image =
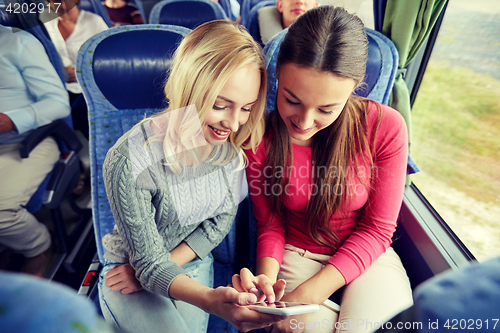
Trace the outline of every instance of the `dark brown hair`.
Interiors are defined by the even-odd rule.
[[[337,76],[354,79],[357,87],[362,85],[366,69],[367,51],[368,43],[363,23],[358,17],[350,14],[341,7],[321,6],[310,10],[299,17],[295,23],[290,26],[289,30],[281,44],[276,66],[277,78],[284,65],[289,64],[331,73]],[[327,170],[349,170],[352,163],[358,168],[358,153],[362,156],[363,162],[371,166],[373,162],[370,145],[367,138],[366,113],[368,102],[364,99],[351,94],[340,116],[328,127],[315,134],[313,138],[312,151],[313,181],[319,190],[325,184],[331,189],[344,189],[353,177],[351,173],[345,174],[341,172],[332,177]],[[335,249],[340,245],[336,231],[331,229],[329,222],[333,214],[338,210],[343,212],[350,199],[343,190],[341,195],[322,195],[318,191],[317,195],[312,195],[307,207],[305,216],[310,237],[318,244]],[[267,145],[267,158],[266,165],[273,168],[291,166],[293,156],[288,131],[276,108],[266,120],[266,132],[271,131],[274,135],[273,143]],[[284,190],[278,195],[274,195],[271,190],[270,198],[272,210],[286,218],[286,209],[283,204]],[[274,172],[269,178],[265,179],[266,185],[271,187],[276,184],[284,188],[288,179],[279,177]]]

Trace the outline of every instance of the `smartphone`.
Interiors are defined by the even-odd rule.
[[[318,304],[312,304],[292,302],[286,302],[279,301],[272,303],[264,302],[256,303],[252,305],[249,305],[249,308],[263,313],[277,315],[289,316],[307,313],[314,312],[320,309]]]

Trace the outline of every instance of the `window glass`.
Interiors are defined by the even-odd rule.
[[[412,110],[413,123],[412,156],[422,171],[412,177],[414,183],[479,261],[500,255],[500,0],[454,0],[449,2],[437,40]]]

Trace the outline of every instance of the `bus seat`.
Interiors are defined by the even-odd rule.
[[[382,326],[376,333],[423,332],[448,332],[452,330],[461,330],[474,329],[486,331],[491,330],[498,330],[498,310],[500,306],[500,257],[496,257],[486,261],[472,264],[463,268],[446,271],[431,278],[419,285],[414,292],[414,305],[408,309],[398,314]],[[405,323],[404,328],[400,323]]]
[[[108,27],[112,27],[113,25],[104,5],[102,4],[100,0],[80,0],[79,4],[78,2],[78,7],[80,10],[84,10],[98,15],[102,17],[105,22],[108,26]]]
[[[88,106],[90,130],[91,187],[93,219],[99,262],[104,263],[103,257],[105,250],[102,244],[102,237],[113,230],[114,220],[106,194],[102,173],[102,165],[108,151],[120,137],[142,119],[165,109],[167,105],[163,89],[172,54],[181,40],[190,30],[180,26],[146,24],[122,27],[115,27],[91,37],[80,49],[76,67],[78,80],[82,86],[84,95]],[[234,268],[235,228],[235,223],[230,233],[212,253],[214,257],[214,284],[217,286],[230,284]],[[210,316],[209,332],[236,331],[233,327],[218,317]],[[94,290],[89,289],[91,297],[98,297]]]
[[[241,24],[245,26],[246,27],[247,26],[247,22],[250,12],[255,5],[256,5],[260,2],[266,0],[242,0],[240,12],[241,12]],[[276,2],[276,0],[274,4],[275,6]]]
[[[393,43],[387,37],[376,31],[366,28],[368,40],[368,53],[367,66],[365,78],[366,87],[362,87],[356,91],[357,94],[383,104],[388,104],[389,98],[396,74],[398,61],[398,53]],[[267,105],[269,110],[274,110],[277,90],[277,81],[275,69],[280,44],[289,29],[285,29],[271,39],[264,49],[266,56],[266,63],[268,74],[268,86]]]
[[[192,29],[206,22],[219,19],[228,19],[220,4],[214,2],[209,0],[163,0],[155,5],[152,9],[149,20],[150,24],[165,24],[181,26]]]
[[[132,4],[136,5],[143,19],[144,24],[145,23],[148,23],[148,18],[145,13],[143,3],[142,5],[142,0],[129,0],[128,2],[132,3]]]
[[[83,146],[73,130],[71,115],[34,130],[23,142],[20,150],[21,158],[27,158],[29,154],[41,141],[50,136],[56,137],[61,153],[61,159],[54,167],[53,171],[49,173],[26,205],[26,209],[32,213],[40,210],[43,204],[50,209],[59,247],[59,255],[63,256],[73,250],[79,236],[90,216],[90,210],[81,209],[75,204],[70,194],[71,190],[75,187],[80,175],[80,161],[77,154]],[[52,64],[61,78],[64,83],[63,66],[61,60],[43,25],[36,16],[28,13],[7,14],[3,0],[0,0],[0,24],[24,30],[34,35],[43,45]],[[61,204],[66,198],[80,218],[72,233],[68,235],[61,210]],[[19,3],[30,3],[23,0],[18,0]],[[69,261],[66,267],[72,269]]]
[[[151,23],[149,21],[151,11],[155,4],[156,4],[160,1],[156,0],[141,0],[142,8],[143,6],[144,13],[146,20],[143,22],[147,23]]]
[[[388,105],[398,68],[399,55],[395,46],[392,41],[381,33],[371,29],[367,28],[365,29],[368,40],[368,54],[365,81],[366,85],[359,88],[354,92],[358,95],[370,99],[383,104]],[[277,90],[277,81],[275,69],[280,44],[289,29],[285,29],[271,39],[264,49],[266,64],[268,75],[268,83],[267,104],[268,110],[274,110]],[[414,160],[408,155],[407,174],[418,173],[419,169]]]
[[[260,29],[258,19],[258,10],[263,7],[268,6],[276,6],[276,0],[264,0],[266,1],[261,1],[254,5],[248,14],[245,25],[244,25],[247,29],[256,42],[263,46],[261,38]]]
[[[219,0],[218,2],[224,11],[226,15],[230,20],[235,21],[236,21],[237,17],[234,16],[232,8],[231,1],[229,0]]]
[[[57,332],[61,333],[80,332],[98,332],[98,317],[96,311],[91,302],[81,297],[72,289],[65,285],[45,279],[41,279],[25,274],[0,271],[0,308],[2,312],[0,316],[0,326],[3,332],[30,333],[41,332]],[[102,332],[113,332],[110,330],[102,330]]]

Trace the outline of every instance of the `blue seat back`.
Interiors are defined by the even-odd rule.
[[[236,17],[234,17],[230,0],[219,0],[218,2],[219,4],[222,8],[227,17],[231,20],[234,21],[238,18]]]
[[[113,25],[105,7],[104,6],[99,0],[80,0],[78,7],[79,9],[94,13],[102,17],[105,22],[108,26],[108,27],[112,27]]]
[[[50,61],[64,84],[64,67],[58,53],[49,37],[43,25],[34,14],[26,13],[17,13],[15,14],[6,12],[6,7],[3,0],[0,0],[0,25],[9,26],[27,31],[36,37],[44,47]],[[36,212],[42,207],[43,203],[44,192],[48,185],[53,172],[49,173],[28,202],[25,207],[29,212]],[[63,119],[72,129],[73,127],[71,114]],[[63,152],[67,149],[61,140],[58,140],[59,147]],[[18,0],[18,3],[29,3],[28,1]]]
[[[163,0],[154,6],[151,11],[149,22],[153,24],[165,24],[182,26],[191,29],[193,29],[206,22],[219,19],[228,19],[222,8],[219,4],[209,0]]]
[[[129,0],[126,2],[134,3],[132,4],[136,5],[143,19],[144,24],[145,23],[148,23],[148,17],[146,16],[142,2],[142,0]]]
[[[77,78],[81,85],[88,108],[90,128],[89,149],[91,165],[91,183],[93,216],[98,254],[102,263],[105,250],[101,243],[102,237],[113,230],[114,219],[109,206],[102,178],[102,165],[108,151],[121,136],[146,116],[159,112],[166,107],[163,88],[170,59],[178,44],[190,30],[182,27],[147,25],[133,25],[113,28],[95,35],[82,45],[78,55],[76,67]]]
[[[247,26],[247,22],[250,12],[254,6],[258,4],[260,2],[265,1],[267,0],[242,0],[241,5],[241,11],[240,9],[241,15],[241,23],[242,25]],[[275,3],[273,4],[276,4],[276,0]]]
[[[366,85],[359,88],[356,92],[359,96],[363,96],[383,104],[388,104],[389,98],[394,82],[396,74],[398,61],[398,53],[392,41],[380,33],[376,31],[366,28],[368,40],[368,54],[366,74],[364,81]],[[278,82],[276,76],[276,62],[280,44],[289,29],[285,29],[271,39],[264,49],[266,57],[266,64],[268,75],[268,84],[267,105],[269,110],[275,109],[275,104]]]
[[[98,256],[102,264],[105,250],[102,245],[103,236],[112,231],[115,223],[106,194],[102,173],[102,165],[108,151],[121,136],[146,116],[150,116],[165,109],[167,105],[163,89],[172,55],[180,41],[191,30],[177,26],[145,24],[112,28],[89,39],[80,49],[76,64],[77,78],[81,85],[88,106],[90,129],[89,151],[91,164],[91,187],[93,219]],[[234,263],[235,233],[236,228],[233,223],[233,228],[219,246],[212,251],[214,258],[214,284],[218,286],[231,283]],[[219,332],[223,331],[238,332],[233,327],[218,317],[210,316],[209,332]]]
[[[259,25],[258,18],[258,10],[263,7],[270,6],[275,6],[276,1],[272,0],[259,1],[256,5],[255,4],[250,11],[247,17],[246,22],[244,25],[255,41],[262,45],[262,43]]]

